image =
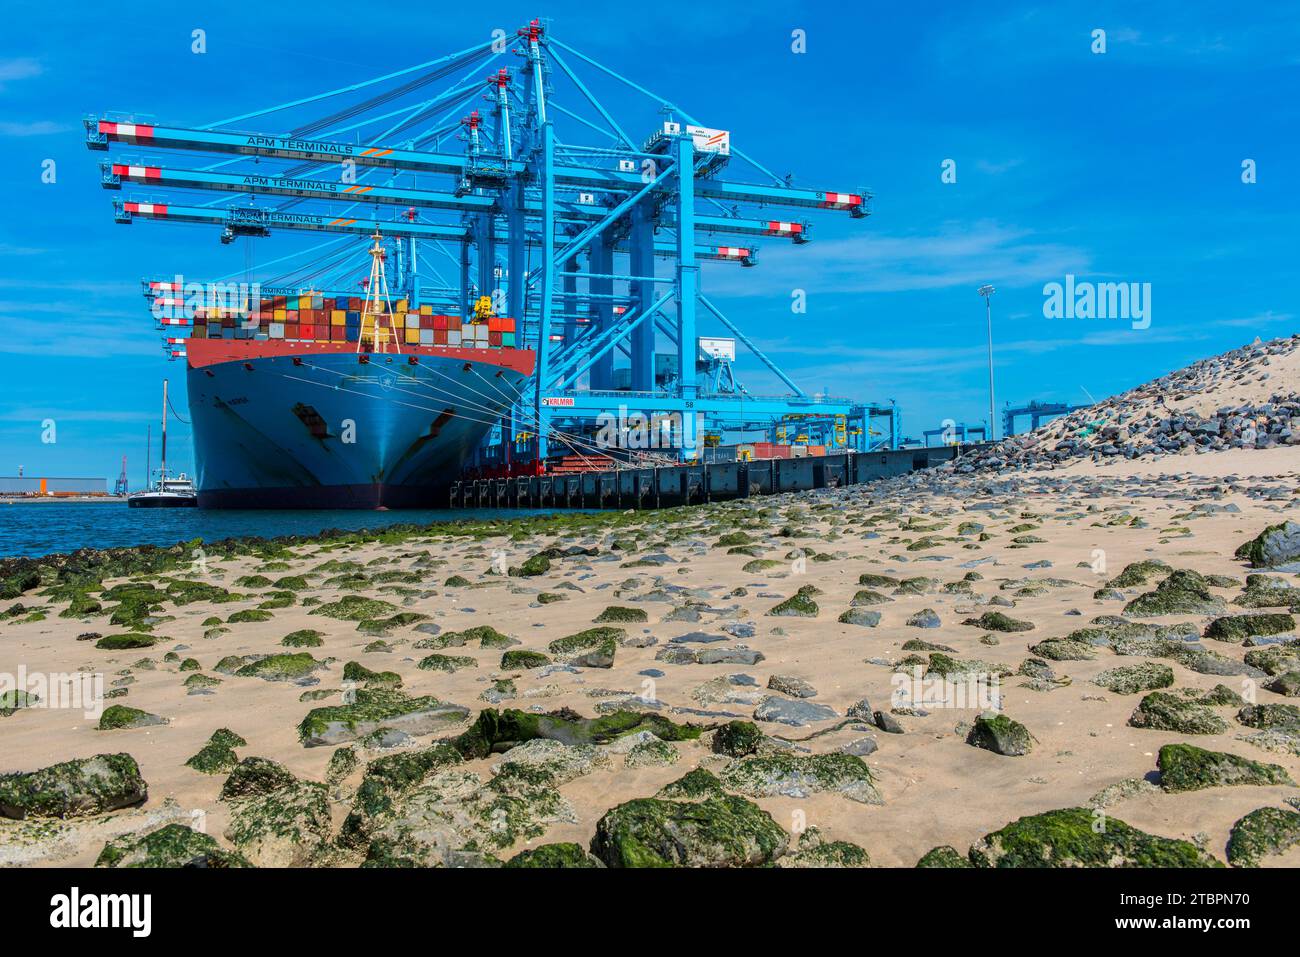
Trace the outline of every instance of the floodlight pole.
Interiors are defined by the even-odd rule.
[[[995,290],[992,285],[987,284],[979,287],[978,292],[985,299],[988,342],[989,403],[988,433],[986,439],[991,442],[995,440],[995,410],[993,348],[991,316],[991,297]]]

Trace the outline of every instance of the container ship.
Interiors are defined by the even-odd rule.
[[[189,337],[170,340],[175,357],[185,357],[199,508],[430,508],[460,472],[464,461],[517,398],[534,367],[534,352],[517,347],[515,320],[492,315],[489,298],[480,299],[470,320],[433,313],[432,307],[387,300],[383,271],[384,252],[376,234],[371,252],[375,262],[367,298],[315,295],[259,297],[234,310],[196,309]],[[152,294],[168,296],[167,283],[152,283]]]

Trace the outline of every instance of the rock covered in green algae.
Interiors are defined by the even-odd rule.
[[[770,864],[785,851],[789,839],[785,831],[765,811],[743,797],[711,796],[697,802],[683,802],[649,798],[635,799],[610,809],[598,822],[591,846],[592,853],[610,867],[750,867]]]
[[[625,766],[629,768],[669,766],[676,763],[680,760],[680,754],[672,745],[655,738],[651,738],[634,746],[627,754]]]
[[[523,649],[513,649],[503,653],[500,665],[501,670],[506,671],[529,670],[543,667],[552,663],[551,659],[546,655],[539,652]]]
[[[850,608],[843,612],[837,619],[840,623],[872,628],[876,627],[881,621],[882,613],[860,608]]]
[[[1001,612],[989,611],[976,618],[970,618],[963,621],[963,625],[974,626],[988,631],[1009,632],[1020,632],[1033,630],[1035,626],[1032,622],[1012,618]]]
[[[813,755],[773,752],[732,762],[719,772],[718,778],[724,789],[755,797],[785,796],[803,798],[815,793],[837,793],[851,800],[867,804],[882,804],[883,800],[876,787],[874,775],[860,757],[841,752]]]
[[[1264,729],[1294,727],[1300,730],[1300,707],[1284,704],[1266,703],[1246,705],[1237,713],[1237,721],[1248,727]]]
[[[732,757],[744,757],[754,753],[764,738],[762,731],[752,722],[740,720],[733,720],[714,731],[712,742],[712,748],[714,752]]]
[[[343,681],[359,683],[365,688],[370,690],[379,689],[399,689],[402,685],[402,678],[394,671],[376,672],[355,661],[346,662],[343,672]]]
[[[168,719],[134,708],[122,705],[112,705],[105,709],[101,715],[97,728],[101,731],[116,730],[127,730],[169,724]]]
[[[463,668],[478,667],[477,659],[467,656],[455,656],[435,653],[425,657],[416,664],[420,670],[437,670],[452,673]]]
[[[1252,608],[1287,607],[1300,607],[1300,587],[1289,586],[1285,581],[1264,574],[1251,574],[1246,577],[1245,587],[1242,594],[1233,599],[1233,604],[1243,607]]]
[[[943,845],[933,848],[921,857],[915,866],[919,868],[945,868],[956,869],[973,867],[969,860],[950,845]]]
[[[385,601],[354,595],[346,595],[336,601],[322,604],[311,610],[310,614],[357,622],[389,616],[398,612],[398,607]]]
[[[1227,847],[1228,862],[1233,866],[1250,867],[1257,866],[1262,857],[1283,853],[1292,846],[1300,842],[1300,812],[1272,807],[1262,807],[1244,816],[1233,825]]]
[[[616,622],[621,623],[643,623],[648,621],[648,615],[643,609],[619,606],[609,606],[593,620],[596,624]]]
[[[412,735],[426,734],[443,727],[458,723],[468,717],[469,709],[441,701],[433,696],[411,697],[398,691],[360,689],[351,693],[353,700],[340,705],[312,709],[298,726],[299,740],[307,747],[337,744],[359,739],[382,727],[405,732]]]
[[[1205,630],[1205,637],[1227,642],[1240,643],[1248,638],[1293,632],[1296,628],[1295,618],[1291,614],[1281,613],[1271,614],[1250,614],[1221,617],[1214,620]]]
[[[450,744],[438,743],[427,748],[401,752],[376,759],[367,763],[351,809],[340,831],[340,844],[351,847],[362,847],[368,842],[377,822],[393,811],[397,802],[433,770],[457,765],[462,761],[460,753]]]
[[[1100,673],[1093,679],[1094,683],[1114,693],[1128,695],[1144,691],[1172,687],[1175,679],[1173,670],[1169,666],[1156,662],[1146,662],[1136,665],[1124,666],[1108,669]]]
[[[1189,842],[1161,837],[1144,832],[1117,819],[1086,808],[1067,808],[1021,818],[999,830],[986,835],[969,850],[970,861],[978,867],[1040,868],[1075,867],[1128,867],[1151,868],[1222,867],[1221,863]]]
[[[505,868],[558,868],[562,869],[581,868],[604,868],[603,864],[577,843],[552,843],[525,850],[506,862]]]
[[[220,799],[231,804],[230,821],[224,836],[255,865],[265,867],[289,867],[306,866],[314,862],[329,840],[331,828],[327,788],[321,783],[300,781],[282,765],[264,758],[250,757],[239,763],[223,786]]]
[[[654,797],[665,800],[684,801],[700,800],[710,797],[724,796],[725,792],[720,781],[715,774],[704,768],[695,768],[678,779],[663,787]]]
[[[1218,786],[1237,785],[1289,785],[1294,783],[1285,769],[1277,765],[1255,761],[1229,753],[1210,751],[1187,744],[1164,745],[1159,751],[1158,760],[1161,787],[1168,792],[1183,792]]]
[[[242,855],[222,849],[212,837],[177,823],[172,823],[143,836],[133,835],[108,841],[93,866],[111,868],[173,868],[192,867],[215,868],[242,868],[252,866]]]
[[[156,644],[160,640],[156,636],[140,633],[121,634],[105,636],[96,642],[95,647],[102,650],[127,650],[148,648]]]
[[[1153,617],[1177,614],[1208,615],[1221,615],[1225,609],[1224,602],[1209,591],[1209,586],[1204,576],[1190,570],[1176,570],[1161,582],[1154,591],[1144,594],[1125,605],[1124,614],[1136,617]]]
[[[442,649],[450,647],[460,647],[476,641],[482,649],[504,649],[519,644],[519,641],[504,634],[489,626],[483,625],[464,630],[439,633],[417,641],[413,647],[420,649]],[[417,631],[424,630],[420,626]]]
[[[580,667],[608,668],[612,667],[619,640],[626,637],[626,633],[623,629],[600,625],[550,642],[547,649],[558,661]]]
[[[812,596],[815,592],[813,586],[803,586],[791,597],[779,603],[767,612],[767,616],[782,617],[794,617],[815,618],[819,613],[819,608]]]
[[[271,612],[263,609],[245,609],[233,613],[226,618],[227,623],[251,623],[262,622],[271,620],[273,616]]]
[[[518,744],[538,738],[544,738],[570,745],[585,744],[606,744],[626,735],[647,731],[664,741],[692,740],[699,737],[704,728],[692,724],[679,725],[657,714],[621,710],[594,718],[585,718],[568,709],[542,714],[536,714],[515,709],[483,709],[472,727],[455,739],[454,745],[465,758],[482,758],[495,751],[504,751]]]
[[[1288,520],[1281,523],[1267,527],[1254,538],[1239,546],[1234,555],[1240,560],[1249,562],[1252,567],[1259,568],[1275,567],[1300,560],[1300,523]]]
[[[976,717],[966,739],[970,745],[1002,755],[1011,756],[1023,756],[1032,749],[1032,737],[1024,725],[1002,714],[989,717],[982,715]]]
[[[225,728],[216,730],[201,750],[184,763],[190,767],[203,773],[211,774],[231,772],[239,762],[234,748],[247,745],[246,739]]]
[[[76,818],[94,815],[141,803],[147,798],[147,786],[133,757],[125,752],[63,762],[40,770],[0,775],[0,815],[14,819],[37,818]]]
[[[320,647],[323,643],[323,633],[313,629],[299,629],[282,638],[280,644],[286,647]]]
[[[870,859],[866,850],[857,845],[844,841],[827,841],[818,828],[814,826],[800,833],[796,847],[776,860],[775,866],[782,869],[799,868],[824,868],[837,869],[870,867]]]
[[[1265,686],[1269,690],[1277,694],[1289,697],[1300,697],[1300,670],[1294,670],[1276,677]]]
[[[315,671],[326,666],[325,662],[316,660],[309,652],[296,652],[254,657],[250,662],[240,664],[233,671],[227,672],[239,677],[254,677],[269,681],[294,681],[308,676]],[[224,658],[214,669],[220,671],[226,671],[233,662],[228,663]]]
[[[1090,644],[1065,638],[1051,638],[1030,646],[1028,650],[1032,653],[1051,660],[1058,661],[1091,660],[1096,657],[1096,651]]]
[[[1155,691],[1145,695],[1127,722],[1132,727],[1176,732],[1183,734],[1220,734],[1228,731],[1228,724],[1206,705],[1162,691]]]
[[[538,553],[525,560],[520,566],[508,568],[508,574],[512,577],[534,577],[542,575],[549,571],[551,567],[551,560],[545,553]]]

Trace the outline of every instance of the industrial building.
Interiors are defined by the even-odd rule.
[[[21,497],[65,497],[108,496],[107,479],[101,478],[5,476],[0,476],[0,496]]]

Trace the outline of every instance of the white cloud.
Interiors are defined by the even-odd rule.
[[[903,292],[966,286],[973,288],[988,280],[1007,287],[1033,286],[1069,273],[1087,273],[1092,259],[1088,252],[1054,242],[1036,239],[1033,232],[986,221],[967,225],[951,224],[930,235],[890,235],[866,232],[859,238],[814,242],[802,247],[768,244],[762,248],[757,269],[742,271],[731,270],[710,276],[706,292],[735,297],[788,296],[795,287],[805,289],[810,299],[816,295],[877,292]]]
[[[27,79],[41,75],[44,71],[39,61],[30,57],[9,57],[0,59],[0,83],[16,80]]]
[[[4,121],[0,123],[0,136],[19,137],[42,136],[68,132],[75,128],[71,125],[42,120],[41,121],[21,122]]]

